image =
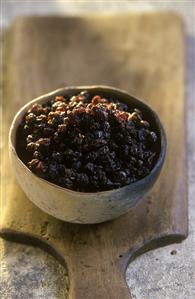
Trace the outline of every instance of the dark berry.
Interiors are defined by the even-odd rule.
[[[92,163],[91,162],[87,163],[84,167],[84,170],[85,172],[91,174],[89,173],[94,173],[95,171],[95,165]]]
[[[54,129],[53,129],[49,127],[45,127],[43,130],[43,134],[42,132],[43,136],[44,137],[49,137],[55,132]]]
[[[88,102],[90,99],[90,93],[86,90],[80,92],[80,97],[81,95],[84,99],[84,101]]]
[[[149,140],[154,143],[157,141],[157,136],[155,132],[150,132],[149,135]]]
[[[147,134],[145,129],[143,128],[139,130],[138,133],[138,137],[140,141],[145,141],[146,139]]]
[[[72,189],[74,185],[71,179],[63,177],[59,177],[59,185],[66,188],[71,189]]]
[[[29,143],[34,142],[35,141],[35,137],[32,135],[28,135],[26,139],[26,142]]]
[[[76,177],[75,181],[76,180],[77,185],[81,187],[83,190],[83,186],[87,186],[89,183],[89,178],[87,174],[83,173],[77,173]]]
[[[58,124],[58,129],[57,130],[58,134],[63,135],[67,132],[67,125],[65,124],[60,124],[59,126]]]
[[[43,152],[47,152],[49,151],[50,143],[51,142],[49,138],[39,138],[41,139],[37,140],[35,144],[36,144],[35,149],[36,147],[36,150]]]
[[[27,151],[32,152],[35,150],[36,150],[36,143],[32,142],[31,142],[29,143],[28,143],[26,147]]]
[[[36,122],[36,118],[37,119],[35,114],[33,113],[29,113],[26,117],[25,119],[26,123],[26,124],[30,125]]]
[[[90,161],[88,162],[93,162],[97,159],[98,155],[97,152],[89,152],[91,153],[87,153],[84,158],[85,158],[85,161],[87,162]]]
[[[52,159],[57,162],[60,163],[62,162],[63,158],[63,157],[62,153],[58,152],[53,152],[52,155]]]

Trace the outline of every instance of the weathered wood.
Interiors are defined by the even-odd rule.
[[[49,251],[68,267],[70,283],[70,299],[92,298],[125,299],[130,297],[129,293],[123,278],[126,267],[135,256],[147,250],[173,242],[180,242],[187,234],[187,187],[185,123],[184,74],[183,26],[181,20],[177,15],[170,13],[134,14],[122,16],[80,17],[70,18],[48,17],[37,17],[18,19],[12,27],[7,40],[7,49],[5,61],[7,66],[5,81],[4,105],[6,106],[4,116],[4,134],[6,139],[10,123],[16,110],[29,100],[39,95],[63,86],[74,85],[104,84],[118,87],[145,100],[158,112],[167,132],[168,142],[168,149],[165,165],[158,181],[149,196],[127,214],[114,221],[96,225],[80,225],[64,223],[45,214],[28,200],[15,182],[8,161],[6,144],[4,148],[3,162],[4,166],[3,181],[3,201],[6,199],[2,214],[1,236],[14,241],[29,243],[40,246]]]

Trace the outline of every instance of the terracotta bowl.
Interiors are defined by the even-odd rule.
[[[86,224],[89,223],[98,223],[110,220],[124,214],[146,195],[155,182],[159,174],[163,164],[166,152],[166,138],[164,130],[160,121],[156,113],[146,104],[125,92],[118,89],[105,86],[81,86],[79,87],[68,87],[60,89],[39,97],[29,102],[19,110],[12,123],[9,136],[9,148],[11,161],[14,173],[21,187],[31,201],[42,210],[51,215],[59,219],[69,222]],[[17,155],[16,148],[16,134],[18,127],[22,120],[25,113],[34,102],[44,103],[58,95],[71,96],[81,91],[87,89],[93,94],[99,94],[109,98],[114,98],[131,105],[136,108],[140,109],[143,113],[145,119],[150,121],[153,130],[157,132],[159,143],[159,157],[154,167],[149,175],[136,182],[120,188],[107,191],[88,193],[73,191],[59,186],[40,178],[30,171]]]

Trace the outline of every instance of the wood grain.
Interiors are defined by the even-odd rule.
[[[68,267],[70,286],[69,297],[73,299],[90,298],[126,299],[131,298],[124,279],[124,272],[129,262],[138,255],[147,250],[173,242],[178,242],[187,236],[187,185],[185,119],[183,25],[181,19],[177,15],[170,13],[156,13],[152,14],[131,14],[121,16],[71,17],[64,18],[54,17],[34,17],[19,19],[14,23],[6,39],[7,48],[5,56],[6,71],[4,93],[4,135],[6,139],[11,120],[16,111],[26,102],[39,95],[63,86],[74,85],[104,84],[114,86],[126,90],[130,93],[145,100],[158,112],[167,133],[168,147],[165,165],[158,181],[152,191],[144,201],[140,203],[127,214],[114,221],[96,225],[75,225],[59,221],[43,213],[27,199],[14,180],[10,165],[8,167],[7,147],[5,141],[3,156],[3,199],[2,221],[0,233],[2,237],[15,241],[28,243],[40,246],[52,253],[58,260]]]

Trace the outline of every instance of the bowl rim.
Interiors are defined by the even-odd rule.
[[[140,186],[144,184],[148,181],[150,181],[150,178],[154,176],[162,166],[166,155],[167,143],[166,133],[158,115],[151,107],[142,100],[124,90],[110,86],[106,85],[81,85],[77,86],[68,86],[60,88],[42,95],[31,100],[21,107],[15,115],[11,124],[9,132],[9,147],[12,152],[17,159],[22,165],[36,180],[40,180],[46,184],[50,185],[50,186],[60,190],[68,192],[68,193],[85,195],[110,194],[114,192],[121,191],[128,187],[133,189],[137,189]],[[13,144],[13,140],[17,131],[18,126],[17,121],[20,116],[24,114],[28,107],[34,103],[46,100],[53,96],[66,91],[89,90],[94,90],[99,88],[99,91],[106,92],[115,92],[119,94],[119,96],[123,96],[131,98],[148,110],[153,114],[155,121],[160,133],[160,139],[161,145],[159,155],[157,160],[154,166],[148,175],[137,181],[121,187],[108,190],[92,192],[86,192],[76,191],[63,187],[39,177],[30,170],[26,165],[19,157],[16,151],[15,145]]]

